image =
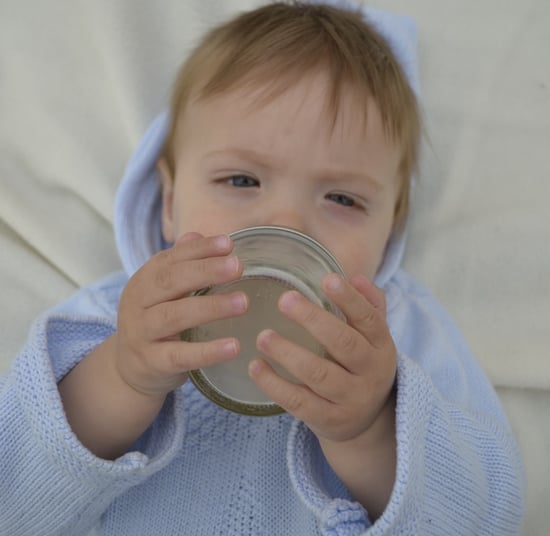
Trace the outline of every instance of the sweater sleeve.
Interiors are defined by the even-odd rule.
[[[382,515],[374,524],[369,520],[368,513],[334,484],[334,477],[323,465],[324,459],[313,434],[301,423],[296,423],[289,439],[289,465],[291,477],[298,494],[318,518],[322,535],[352,535],[387,536],[396,534],[449,535],[478,534],[501,536],[518,534],[523,512],[523,472],[518,449],[492,387],[446,314],[434,300],[409,280],[404,280],[405,291],[390,289],[392,309],[389,314],[391,329],[399,349],[398,362],[396,419],[397,451],[396,479],[390,499]]]
[[[68,302],[38,318],[32,327],[27,343],[15,360],[10,374],[0,379],[0,412],[2,425],[0,429],[0,533],[12,536],[67,535],[85,534],[96,525],[102,514],[116,497],[147,478],[170,462],[178,451],[182,440],[181,402],[178,394],[169,397],[153,426],[155,430],[145,449],[130,451],[113,462],[97,458],[79,442],[67,422],[56,384],[70,369],[113,332],[115,325],[114,303],[118,289],[116,278],[91,289],[80,291]]]

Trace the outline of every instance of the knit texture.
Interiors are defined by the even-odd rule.
[[[402,272],[395,275],[387,291],[390,322],[399,351],[396,423],[398,448],[397,475],[392,495],[383,515],[372,525],[367,512],[353,500],[324,459],[315,437],[305,426],[288,415],[266,418],[245,417],[228,412],[205,399],[189,382],[170,396],[156,421],[127,454],[112,462],[97,458],[78,442],[66,420],[56,386],[57,380],[113,330],[118,296],[127,276],[118,274],[78,293],[72,300],[39,318],[10,375],[1,379],[0,480],[0,534],[15,536],[83,535],[101,520],[101,534],[119,536],[188,534],[210,536],[277,535],[509,535],[517,534],[522,512],[522,473],[518,452],[495,394],[450,321],[430,295]]]

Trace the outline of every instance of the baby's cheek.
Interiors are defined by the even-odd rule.
[[[370,279],[372,279],[376,273],[379,263],[373,257],[364,247],[354,248],[349,247],[347,250],[337,257],[342,267],[347,278],[350,278],[358,274],[362,274]]]
[[[204,236],[212,236],[229,232],[226,227],[216,220],[218,219],[213,215],[209,218],[203,211],[199,211],[192,209],[183,214],[178,223],[180,233],[192,231],[200,233]]]

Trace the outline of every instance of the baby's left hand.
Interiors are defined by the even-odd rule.
[[[280,377],[267,362],[259,359],[251,363],[249,372],[254,381],[275,402],[288,412],[306,423],[321,441],[351,443],[367,434],[389,400],[396,373],[396,349],[386,322],[385,298],[383,292],[361,275],[355,277],[349,282],[332,273],[323,279],[323,288],[328,297],[339,307],[347,319],[347,323],[313,303],[295,291],[286,292],[278,302],[281,312],[304,328],[326,348],[333,360],[323,358],[267,329],[258,336],[258,348],[281,365],[302,384],[295,384]]]

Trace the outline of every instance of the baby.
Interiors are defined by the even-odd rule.
[[[430,294],[398,268],[403,252],[411,176],[416,170],[420,128],[412,52],[404,45],[410,21],[378,11],[357,12],[336,5],[274,3],[243,14],[211,31],[186,61],[176,80],[170,113],[161,115],[151,127],[129,165],[116,202],[116,234],[125,271],[99,282],[39,319],[10,376],[2,380],[2,505],[0,534],[84,534],[101,520],[102,535],[188,534],[258,535],[301,534],[517,534],[522,512],[521,466],[513,439],[493,389],[449,319]],[[250,379],[287,413],[259,419],[230,413],[206,400],[187,379],[188,371],[235,359],[240,350],[237,337],[198,343],[181,341],[180,332],[211,321],[244,314],[249,304],[245,293],[194,296],[196,289],[237,280],[244,269],[227,234],[256,224],[285,226],[310,235],[332,251],[347,275],[328,274],[323,281],[323,292],[343,311],[345,322],[293,291],[282,294],[278,309],[317,339],[334,358],[327,361],[269,329],[258,334],[257,347],[300,382],[285,380],[263,359],[250,362]]]

